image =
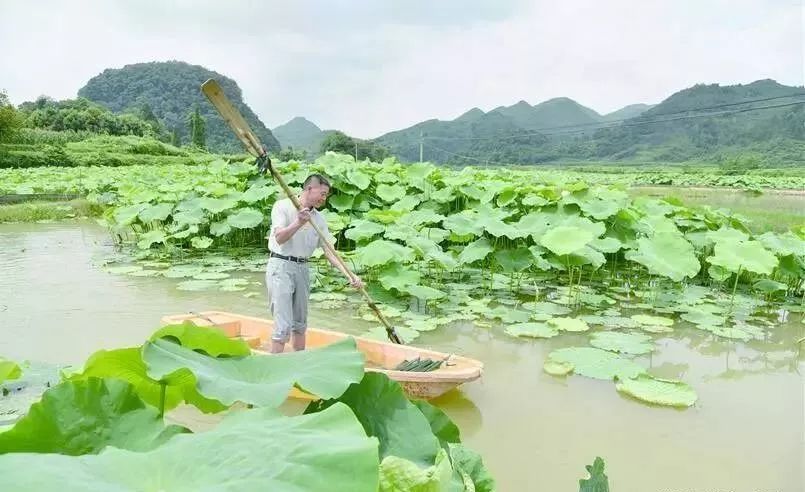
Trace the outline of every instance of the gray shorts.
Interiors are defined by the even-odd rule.
[[[308,264],[284,260],[277,258],[269,258],[266,269],[266,284],[268,291],[269,310],[271,311],[274,321],[273,340],[285,343],[289,341],[291,331],[298,334],[303,334],[307,327],[307,315],[310,290],[310,274]]]

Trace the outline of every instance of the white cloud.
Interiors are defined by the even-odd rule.
[[[178,59],[207,67],[238,80],[247,101],[269,127],[301,114],[325,128],[338,128],[357,136],[371,137],[430,118],[451,119],[474,106],[487,110],[523,99],[533,104],[552,97],[568,96],[602,113],[636,102],[655,103],[682,88],[698,83],[745,83],[768,77],[790,85],[803,85],[803,14],[800,2],[772,0],[644,1],[629,0],[554,2],[427,1],[389,2],[366,1],[237,2],[175,2],[25,1],[0,0],[0,85],[16,103],[45,94],[58,98],[73,97],[88,79],[105,69],[145,61]]]

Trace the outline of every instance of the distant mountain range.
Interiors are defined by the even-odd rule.
[[[742,85],[699,84],[675,93],[656,105],[634,104],[603,115],[566,97],[555,98],[533,105],[522,101],[485,112],[476,107],[449,121],[430,119],[400,130],[392,131],[373,140],[404,161],[418,161],[420,140],[424,142],[425,161],[456,164],[502,163],[523,164],[564,161],[612,161],[633,160],[656,161],[683,161],[701,159],[718,159],[751,151],[764,156],[771,147],[784,150],[776,153],[779,159],[789,159],[805,150],[805,103],[805,88],[784,85],[768,79]],[[301,116],[273,130],[281,144],[314,152],[327,134]]]

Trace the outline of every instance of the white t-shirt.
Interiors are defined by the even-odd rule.
[[[306,258],[310,257],[316,248],[323,245],[317,233],[310,223],[306,223],[298,230],[284,244],[278,244],[275,235],[276,229],[286,227],[295,221],[298,214],[297,210],[289,198],[276,201],[272,208],[269,241],[269,251],[282,255]],[[318,211],[314,210],[311,213],[311,219],[332,245],[334,238],[330,233],[325,219]]]

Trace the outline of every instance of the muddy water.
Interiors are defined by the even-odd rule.
[[[554,378],[541,371],[544,358],[554,348],[576,344],[583,338],[560,337],[549,341],[521,341],[509,338],[498,328],[454,327],[424,334],[415,344],[476,357],[486,364],[484,378],[436,401],[459,425],[465,442],[482,453],[502,491],[578,491],[578,479],[585,476],[584,467],[598,455],[605,459],[612,492],[800,492],[805,489],[803,442],[803,380],[799,373],[805,370],[805,357],[795,351],[795,340],[805,335],[801,314],[793,314],[765,342],[724,342],[694,330],[680,330],[671,338],[659,338],[655,354],[638,360],[660,376],[680,378],[692,385],[700,397],[695,407],[685,410],[648,407],[620,395],[611,383],[579,377]],[[114,249],[104,231],[91,223],[0,225],[0,354],[15,359],[32,359],[61,363],[79,363],[97,349],[137,345],[157,327],[163,314],[218,309],[265,316],[264,293],[249,299],[240,292],[184,292],[175,289],[176,279],[130,277],[105,273],[96,263]],[[359,333],[369,325],[351,318],[352,312],[312,311],[311,325]]]

